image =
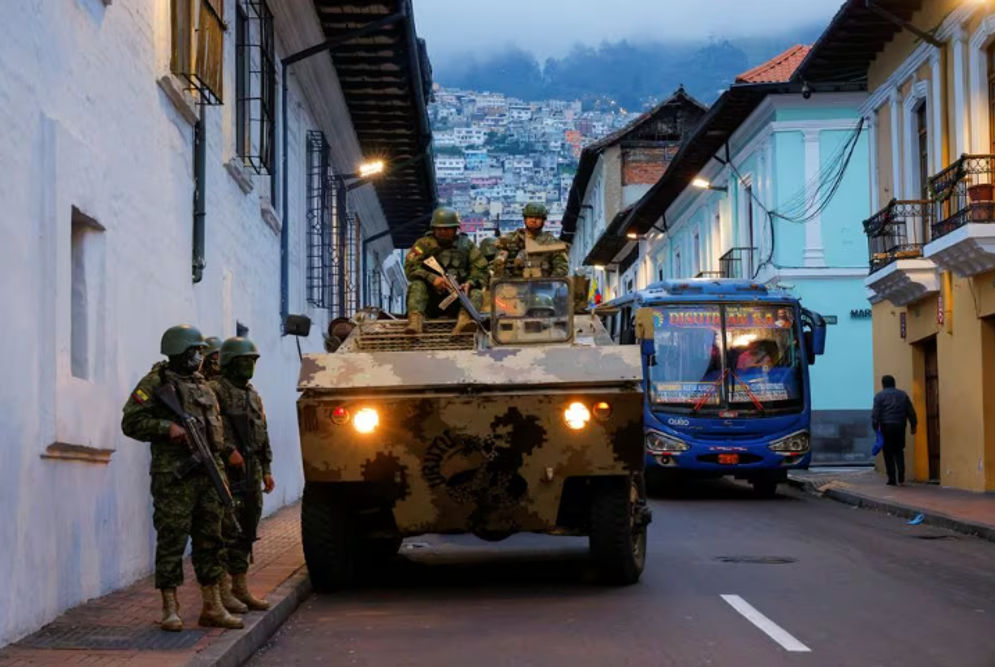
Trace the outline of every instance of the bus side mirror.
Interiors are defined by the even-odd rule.
[[[814,350],[814,338],[813,331],[807,330],[803,332],[807,357],[807,363],[812,366],[815,362],[816,354]]]
[[[802,323],[805,328],[804,334],[809,360],[809,364],[814,364],[816,356],[824,354],[826,342],[826,323],[824,318],[819,314],[813,311],[806,309],[802,309]]]

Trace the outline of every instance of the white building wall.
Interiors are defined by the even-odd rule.
[[[201,284],[191,283],[193,127],[155,82],[168,71],[169,3],[161,0],[104,4],[98,2],[34,3],[32,11],[9,11],[0,27],[0,103],[6,114],[0,137],[0,196],[6,211],[0,223],[0,304],[7,326],[0,354],[0,436],[0,644],[8,643],[42,625],[68,607],[127,584],[151,572],[154,546],[148,476],[149,447],[120,434],[121,408],[138,379],[159,359],[159,340],[164,328],[191,321],[207,335],[232,336],[239,321],[262,351],[254,382],[266,403],[277,487],[264,501],[266,514],[301,496],[302,482],[295,408],[298,361],[295,341],[280,335],[280,220],[273,214],[263,217],[269,177],[250,177],[254,188],[245,194],[225,165],[234,153],[234,32],[226,33],[226,106],[207,108],[206,270]],[[308,313],[314,322],[311,335],[301,341],[304,351],[320,351],[327,315],[305,305],[305,134],[318,125],[295,79],[291,82],[289,142],[290,239],[290,313]],[[83,381],[70,373],[70,225],[73,206],[99,223],[87,292],[90,301],[91,377]],[[55,442],[115,450],[107,464],[41,458]],[[361,216],[374,228],[385,224],[374,196],[357,190],[354,201]],[[337,133],[353,133],[348,119],[339,118]],[[234,25],[234,3],[224,3],[229,25]],[[328,136],[332,148],[347,142],[340,136]]]

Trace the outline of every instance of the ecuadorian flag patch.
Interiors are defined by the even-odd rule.
[[[132,397],[137,403],[142,404],[148,401],[150,397],[143,389],[139,388],[133,392]]]

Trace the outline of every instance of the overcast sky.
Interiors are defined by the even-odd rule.
[[[432,61],[446,60],[454,55],[477,50],[487,53],[512,43],[535,53],[540,59],[564,54],[575,43],[596,45],[602,41],[615,41],[623,38],[664,40],[756,36],[770,33],[780,34],[797,27],[816,23],[827,24],[843,0],[413,0],[418,34],[426,40]]]

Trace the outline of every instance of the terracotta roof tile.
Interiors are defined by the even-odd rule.
[[[787,82],[804,59],[810,50],[810,46],[798,44],[792,47],[768,61],[749,70],[739,75],[735,79],[736,83],[774,83]]]

